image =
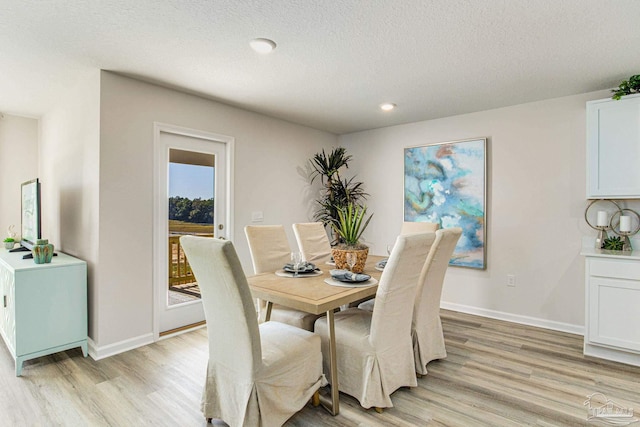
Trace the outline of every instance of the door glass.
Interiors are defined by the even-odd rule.
[[[201,298],[198,286],[179,242],[180,236],[188,234],[209,237],[214,237],[215,155],[188,151],[173,149],[169,149],[168,188],[169,270],[168,305],[187,303]]]

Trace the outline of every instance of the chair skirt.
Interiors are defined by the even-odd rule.
[[[292,415],[304,407],[316,390],[327,383],[322,373],[322,355],[320,351],[320,337],[305,330],[288,325],[270,321],[259,325],[262,353],[262,365],[258,372],[253,373],[249,372],[238,373],[233,366],[223,366],[210,362],[207,368],[207,377],[203,393],[201,407],[205,418],[221,419],[232,427],[251,426],[272,427],[281,426]]]
[[[441,321],[439,314],[435,314],[430,322],[412,326],[412,336],[414,352],[415,369],[418,374],[427,375],[427,364],[433,360],[446,358],[447,355]]]
[[[336,337],[339,390],[356,398],[364,408],[377,407],[381,408],[393,406],[390,396],[394,391],[403,386],[417,386],[414,366],[411,340],[408,330],[404,345],[387,348],[375,348],[370,341],[370,335],[372,312],[355,308],[351,308],[335,314],[334,319]],[[325,374],[330,373],[329,362],[330,358],[327,321],[325,317],[315,322],[315,332],[322,338],[322,346],[324,370]]]

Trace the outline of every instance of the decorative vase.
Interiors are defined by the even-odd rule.
[[[4,242],[4,247],[8,250],[9,250],[13,248],[15,244],[15,242]]]
[[[338,248],[332,248],[332,255],[337,269],[350,269],[346,261],[346,254],[351,252],[356,254],[356,262],[351,271],[355,273],[362,273],[364,269],[368,255],[368,247],[358,249],[346,248],[342,247],[342,248],[336,247]]]
[[[49,243],[47,239],[37,239],[35,245],[33,245],[32,251],[33,259],[36,264],[51,263],[54,251],[54,245]]]

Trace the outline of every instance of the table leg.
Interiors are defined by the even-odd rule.
[[[330,409],[333,416],[338,415],[339,411],[339,392],[338,375],[336,351],[336,343],[334,323],[334,311],[332,310],[327,311],[328,330],[330,350],[330,372],[331,394],[332,406]]]
[[[273,303],[271,301],[267,301],[266,303],[265,312],[265,319],[264,321],[266,322],[270,320],[271,312],[273,307]]]

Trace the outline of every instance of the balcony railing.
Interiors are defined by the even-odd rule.
[[[195,279],[192,272],[189,264],[179,241],[181,235],[173,235],[169,237],[169,245],[168,249],[169,259],[169,277],[168,286],[170,287],[190,283],[194,283]],[[199,234],[199,236],[208,237],[213,237],[213,234]]]

